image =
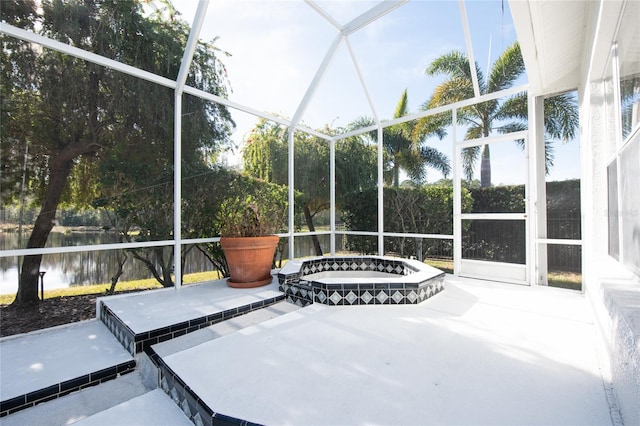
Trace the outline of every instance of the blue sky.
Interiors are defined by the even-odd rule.
[[[302,1],[211,0],[201,37],[207,41],[219,36],[216,44],[219,49],[229,52],[232,56],[224,58],[232,89],[230,99],[257,109],[289,117],[293,116],[337,32],[330,23]],[[443,78],[425,76],[424,69],[433,59],[452,50],[466,51],[458,1],[427,1],[413,0],[349,37],[349,42],[377,113],[381,119],[390,119],[403,89],[408,89],[410,111],[416,112]],[[326,125],[343,126],[360,116],[374,116],[358,77],[347,46],[343,43],[334,57],[303,117],[304,123],[314,129]],[[466,1],[466,8],[476,63],[484,70],[517,38],[506,0]],[[375,5],[377,1],[319,1],[315,3],[340,23],[344,24]],[[553,180],[579,176],[576,141],[566,146],[556,146],[557,157]],[[494,183],[520,183],[513,159],[497,157],[503,149],[496,147],[494,157]],[[238,125],[234,140],[239,144],[255,122],[254,116],[234,111],[233,116]],[[188,22],[192,21],[197,5],[196,1],[176,0],[175,4]],[[450,144],[445,140],[433,145],[450,155]],[[429,171],[429,182],[439,178],[436,172]],[[576,160],[567,163],[563,158]],[[514,152],[505,147],[504,152]]]

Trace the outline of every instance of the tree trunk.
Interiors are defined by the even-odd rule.
[[[54,160],[50,168],[49,183],[46,188],[43,199],[41,210],[36,220],[30,237],[27,244],[27,248],[43,248],[53,227],[58,205],[69,175],[73,166],[73,156],[61,155]],[[38,302],[38,281],[42,255],[29,255],[24,257],[21,270],[18,290],[14,304],[20,305]]]
[[[421,262],[424,260],[423,255],[423,239],[421,238],[415,238],[416,248],[416,256],[417,260]]]
[[[171,275],[173,263],[173,255],[170,256],[168,263],[165,263],[163,255],[165,247],[155,247],[150,249],[132,249],[130,252],[134,258],[142,262],[152,274],[157,281],[164,287],[173,287],[174,285],[173,279]],[[156,267],[157,263],[160,270]],[[139,251],[144,253],[140,255]]]
[[[315,232],[315,228],[313,223],[313,219],[311,213],[307,204],[304,204],[304,212],[305,218],[308,228],[310,232]],[[317,235],[312,235],[312,240],[314,247],[316,256],[322,256],[323,254]]]
[[[392,182],[393,187],[398,188],[400,184],[400,167],[394,163],[393,170],[393,184]]]
[[[164,259],[165,247],[159,247],[157,251],[157,255],[162,261],[161,265],[162,269],[163,277],[163,281],[162,283],[163,287],[172,287],[175,285],[173,280],[172,273],[174,268],[174,264],[173,247],[169,247],[170,252],[169,257],[167,262],[165,264]],[[175,275],[181,273],[181,271],[175,271]]]
[[[123,257],[121,259],[118,263],[118,268],[115,274],[112,276],[111,281],[111,285],[109,290],[107,290],[106,294],[111,295],[115,294],[115,289],[118,281],[120,277],[123,273],[123,269],[124,265],[128,258],[126,251],[123,251],[122,254]]]
[[[490,153],[489,146],[485,144],[482,151],[481,164],[481,187],[487,187],[491,186],[491,172]]]

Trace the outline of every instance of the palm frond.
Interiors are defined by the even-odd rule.
[[[571,139],[575,138],[579,123],[579,116],[577,103],[573,94],[562,94],[544,100],[545,130],[550,137],[556,139],[560,139],[566,142]]]
[[[436,87],[432,96],[428,102],[422,106],[424,110],[450,104],[463,100],[472,98],[474,96],[473,85],[471,81],[465,78],[457,78],[457,77],[445,81]]]
[[[399,126],[391,126],[383,129],[383,146],[386,151],[393,155],[412,149],[414,145],[413,141],[406,135],[403,128]]]
[[[508,133],[526,130],[528,125],[528,107],[527,94],[523,92],[504,100],[493,100],[457,109],[457,120],[459,124],[467,127],[465,139],[476,139],[487,136],[493,131]],[[474,97],[469,60],[465,54],[458,51],[452,51],[437,58],[424,70],[428,76],[445,75],[449,78],[437,86],[430,99],[420,107],[424,110],[450,104]],[[553,164],[553,147],[548,139],[562,139],[567,140],[575,137],[578,126],[578,109],[573,95],[564,94],[545,100],[544,106],[546,139],[545,144],[547,148],[545,155],[547,172]],[[495,62],[489,71],[488,80],[485,79],[480,68],[476,68],[482,94],[503,90],[513,86],[518,79],[525,73],[525,68],[519,44],[515,42],[504,51]],[[462,150],[462,164],[463,172],[468,179],[472,179],[474,168],[480,155],[481,147],[475,147]],[[419,137],[435,129],[437,120],[419,120],[412,131],[413,138]],[[452,121],[451,117],[441,122],[442,128],[450,126]],[[522,147],[525,141],[521,140],[518,142]]]
[[[421,158],[417,150],[407,150],[398,155],[398,160],[401,164],[401,168],[406,171],[406,172],[413,181],[419,184],[423,183],[426,177],[426,172],[424,163]]]
[[[457,123],[463,125],[474,124],[478,125],[478,118],[475,110],[471,107],[466,107],[457,109]]]
[[[437,136],[441,141],[447,134],[446,128],[451,125],[452,115],[450,112],[447,112],[421,118],[417,120],[412,128],[411,139],[416,142],[419,143],[431,136]]]
[[[434,76],[444,74],[448,75],[455,79],[464,79],[471,80],[471,77],[468,58],[465,54],[459,51],[452,51],[435,59],[425,70],[425,75]]]
[[[550,171],[554,164],[554,153],[555,147],[554,149],[553,141],[550,140],[545,138],[545,174],[548,175]]]
[[[362,128],[371,126],[376,124],[375,118],[362,116],[357,118],[351,122],[347,125],[347,130],[349,131],[356,130]]]
[[[487,136],[491,133],[493,121],[494,121],[495,115],[499,107],[499,104],[497,100],[491,100],[485,102],[479,103],[468,107],[471,112],[471,116],[475,117],[475,122],[482,127],[484,136]]]
[[[504,51],[492,66],[489,78],[488,89],[489,93],[505,89],[511,87],[516,80],[525,72],[524,62],[521,54],[519,42],[515,42]]]
[[[527,126],[525,121],[524,123],[522,122],[514,121],[505,124],[499,127],[495,128],[496,131],[502,134],[506,134],[511,133],[527,130]]]
[[[477,62],[476,63],[476,72],[480,94],[485,94],[487,93],[487,89],[486,80],[484,74],[479,66]]]
[[[470,181],[473,179],[473,174],[476,162],[479,157],[480,153],[480,146],[473,146],[475,147],[466,148],[462,150],[461,155],[462,168],[466,179]]]
[[[428,146],[424,146],[420,148],[419,153],[420,158],[423,164],[434,169],[439,171],[443,174],[445,178],[448,176],[451,171],[451,166],[449,158],[446,155],[435,148]]]
[[[346,126],[346,131],[352,131],[372,126],[376,124],[375,118],[367,117],[362,116],[358,118],[351,122]],[[377,142],[377,130],[375,130],[370,132],[366,133],[367,137],[371,139],[373,142]]]
[[[526,92],[522,92],[508,98],[499,106],[494,116],[495,119],[500,120],[507,120],[515,118],[526,121],[528,117],[528,100]]]
[[[550,172],[550,171],[554,164],[554,157],[555,159],[554,150],[555,150],[552,139],[545,138],[545,172],[547,176]],[[503,129],[506,130],[502,133],[510,133],[515,131],[524,130],[520,126],[516,126],[511,129],[507,129],[508,126],[504,126]],[[516,139],[515,141],[518,146],[523,150],[525,149],[524,139]]]
[[[474,124],[469,127],[466,132],[465,136],[465,140],[469,140],[478,139],[484,136],[483,126],[482,125]]]
[[[408,96],[407,89],[405,89],[402,94],[395,109],[393,117],[394,119],[403,117],[404,116],[408,114]]]

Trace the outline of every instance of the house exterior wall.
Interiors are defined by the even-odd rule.
[[[623,12],[623,2],[605,2],[601,3],[595,18],[599,18],[599,25],[590,26],[591,33],[587,33],[584,53],[588,67],[584,70],[579,89],[582,181],[584,186],[582,205],[583,219],[583,288],[592,305],[602,341],[605,386],[611,387],[623,423],[627,425],[640,424],[640,278],[629,267],[610,255],[609,228],[610,212],[613,220],[622,220],[620,212],[636,210],[635,206],[625,205],[622,199],[617,211],[609,207],[610,202],[607,167],[621,155],[628,155],[620,149],[629,143],[639,143],[640,131],[624,140],[620,137],[619,108],[615,52],[610,50],[618,35],[616,23]],[[633,220],[640,222],[640,212],[635,211]],[[602,61],[602,57],[610,57],[609,61]],[[630,235],[621,235],[622,239]]]

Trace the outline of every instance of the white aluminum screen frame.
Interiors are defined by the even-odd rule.
[[[479,95],[478,84],[474,78],[474,98],[406,116],[385,122],[381,122],[375,109],[368,89],[348,38],[352,34],[405,4],[408,0],[384,1],[342,26],[311,0],[305,0],[308,5],[327,20],[337,29],[338,33],[310,85],[293,118],[289,120],[203,91],[185,84],[190,63],[210,0],[200,0],[184,54],[181,68],[176,81],[106,58],[4,23],[0,23],[0,33],[48,48],[158,84],[175,90],[174,179],[174,239],[163,241],[33,249],[0,250],[0,257],[106,250],[173,245],[174,249],[175,272],[180,270],[180,252],[183,244],[194,244],[220,241],[218,237],[182,240],[180,231],[181,213],[181,194],[180,190],[181,172],[180,154],[181,150],[181,95],[185,93],[289,127],[289,232],[281,235],[289,238],[289,257],[294,258],[294,236],[302,235],[323,234],[328,232],[307,233],[294,231],[293,204],[293,144],[295,131],[301,131],[325,140],[330,144],[331,152],[331,199],[330,216],[331,254],[335,254],[335,214],[335,142],[344,138],[375,130],[378,134],[378,230],[374,232],[339,232],[346,235],[373,235],[378,237],[378,254],[384,254],[384,236],[417,236],[412,234],[384,233],[382,159],[383,129],[389,126],[452,110],[454,124],[458,108],[528,90],[528,86],[524,85],[485,95]],[[335,53],[336,49],[343,41],[346,45],[377,124],[367,128],[337,136],[329,136],[300,124],[302,117]],[[454,199],[454,235],[416,235],[425,238],[453,239],[454,243],[454,270],[459,272],[461,256],[460,234],[461,230],[460,200]],[[462,21],[469,57],[474,58],[464,0],[459,0]],[[459,149],[453,143],[454,165],[459,163],[456,153]],[[459,194],[460,180],[454,178],[454,191]],[[176,274],[176,289],[181,287],[180,274]],[[455,135],[455,124],[451,133]],[[454,177],[458,172],[454,166]]]
[[[521,131],[470,140],[458,140],[454,138],[454,239],[455,243],[454,260],[454,274],[459,276],[489,280],[526,285],[530,285],[529,270],[532,264],[532,252],[530,246],[530,236],[529,213],[531,208],[529,191],[531,176],[528,162],[525,176],[525,213],[461,213],[461,183],[462,179],[461,166],[461,155],[462,149],[499,143],[509,143],[519,139],[524,140],[525,158],[529,159],[529,131]],[[520,264],[462,258],[462,220],[507,220],[524,221],[525,231],[525,264]]]

